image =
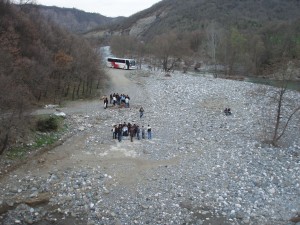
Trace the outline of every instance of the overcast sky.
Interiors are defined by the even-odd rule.
[[[161,0],[36,0],[36,3],[39,4],[49,6],[53,6],[69,8],[74,8],[88,12],[92,12],[99,13],[104,16],[110,17],[125,16],[127,17],[137,12],[141,11],[150,7]]]

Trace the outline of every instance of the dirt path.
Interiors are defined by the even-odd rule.
[[[63,171],[69,168],[74,168],[85,167],[96,168],[100,166],[109,174],[114,173],[114,177],[117,179],[117,183],[124,185],[131,185],[135,182],[139,182],[144,179],[138,175],[142,172],[141,171],[167,164],[176,164],[176,159],[166,162],[145,160],[137,158],[137,151],[142,143],[135,142],[131,143],[129,141],[108,143],[100,143],[95,146],[90,147],[93,151],[87,151],[89,140],[95,138],[95,127],[103,127],[105,120],[100,120],[95,117],[94,113],[98,111],[104,111],[102,104],[103,103],[98,100],[80,102],[79,101],[69,103],[64,107],[59,109],[69,115],[78,115],[88,118],[89,122],[93,127],[77,134],[68,139],[61,145],[51,150],[40,155],[34,159],[21,166],[12,173],[20,178],[28,173],[36,176],[45,177],[49,176],[49,172],[54,171]],[[110,82],[109,91],[113,92],[126,93],[130,95],[138,89],[137,84],[126,77],[131,71],[110,69],[107,72],[110,78]],[[56,109],[42,109],[37,111],[37,114],[53,113]],[[108,129],[108,136],[110,139],[110,134]],[[125,166],[128,169],[124,170]]]
[[[107,72],[109,76],[111,81],[111,85],[114,87],[119,88],[128,88],[131,84],[132,86],[132,82],[127,78],[125,77],[131,72],[127,70],[126,70],[108,69]]]

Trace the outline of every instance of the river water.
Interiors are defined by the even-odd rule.
[[[282,86],[284,81],[276,80],[271,80],[263,78],[249,77],[251,78],[246,78],[245,81],[253,83],[263,84],[277,87],[281,87]],[[287,88],[291,90],[295,90],[300,92],[300,81],[286,81],[287,83]]]

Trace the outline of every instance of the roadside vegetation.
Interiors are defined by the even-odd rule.
[[[72,100],[92,97],[96,95],[103,82],[104,74],[100,66],[100,60],[99,55],[93,46],[87,41],[60,28],[56,25],[44,19],[36,9],[29,10],[21,4],[19,5],[12,4],[9,0],[0,0],[0,106],[0,156],[12,144],[17,143],[21,139],[26,139],[33,118],[29,116],[30,112],[37,106],[51,103],[54,104],[62,104],[64,100]]]
[[[38,149],[52,145],[60,139],[66,130],[67,128],[63,117],[59,116],[51,115],[41,115],[43,116],[38,116],[32,119],[31,125],[26,136],[28,139],[27,143],[25,144],[26,141],[22,140],[9,148],[9,151],[7,151],[6,155],[8,159],[17,160],[23,159],[29,152]]]

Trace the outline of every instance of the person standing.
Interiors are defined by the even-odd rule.
[[[116,101],[117,105],[120,105],[120,100],[121,98],[119,94],[117,92],[116,97]]]
[[[118,129],[118,139],[120,143],[122,140],[122,126],[123,125],[119,124]]]
[[[233,114],[231,113],[231,109],[229,108],[228,108],[227,113],[229,115]]]
[[[143,125],[142,128],[142,139],[145,139],[145,129]]]
[[[121,105],[125,104],[125,97],[122,93],[120,97],[120,103]]]
[[[129,70],[129,66],[130,66],[129,60],[125,60],[126,64],[127,70]]]
[[[112,131],[113,135],[113,139],[117,139],[117,134],[116,125],[113,125]]]
[[[126,124],[124,122],[123,127],[123,136],[128,136],[128,128]]]
[[[113,98],[113,105],[115,106],[117,99],[116,100],[116,95],[114,93]]]
[[[129,134],[130,132],[130,138],[131,142],[133,142],[133,138],[135,134],[134,128],[133,125],[130,129]]]
[[[140,118],[142,118],[144,111],[143,107],[141,107],[139,111],[140,113]]]
[[[147,129],[148,139],[152,139],[152,134],[150,125],[148,125]]]
[[[118,139],[119,141],[119,135],[118,137],[119,132],[118,127],[119,126],[115,125],[115,139]]]
[[[129,108],[129,98],[126,97],[125,100],[125,107],[128,108]]]
[[[137,124],[136,131],[137,139],[140,140],[140,129],[138,125]]]
[[[108,101],[107,96],[104,100],[104,107],[106,110],[108,103]]]
[[[114,95],[110,94],[110,104],[112,104],[113,96]]]

